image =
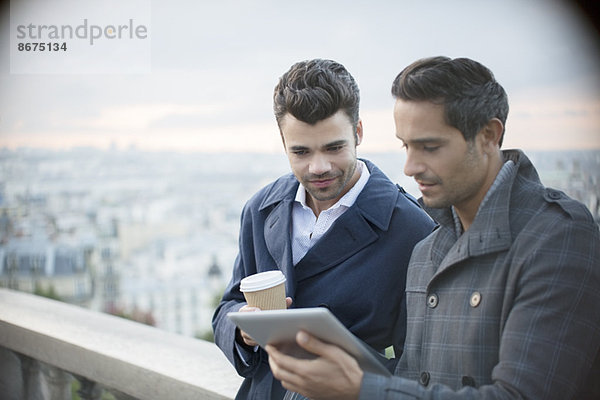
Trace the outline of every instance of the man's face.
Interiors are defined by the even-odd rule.
[[[356,182],[360,176],[356,168],[356,147],[362,139],[362,125],[360,120],[357,127],[358,144],[355,140],[355,132],[349,119],[343,111],[338,111],[336,114],[313,125],[298,120],[289,114],[285,115],[281,122],[280,126],[286,153],[288,157],[292,171],[308,192],[307,202],[317,213],[335,204]]]
[[[467,142],[460,131],[446,123],[444,117],[444,106],[424,101],[411,101],[397,100],[394,109],[394,116],[396,128],[396,136],[402,141],[407,153],[407,158],[403,173],[414,178],[422,194],[425,205],[434,208],[444,208],[453,205],[458,210],[474,215],[487,190],[488,168],[487,157],[481,149],[481,134],[477,135],[474,142]]]

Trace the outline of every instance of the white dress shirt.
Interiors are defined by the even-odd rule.
[[[333,205],[329,208],[321,212],[317,218],[312,210],[306,203],[306,190],[302,184],[299,185],[295,199],[292,212],[292,248],[293,264],[295,265],[305,256],[308,251],[325,233],[332,225],[346,210],[352,206],[363,189],[367,182],[370,176],[368,169],[363,161],[357,159],[357,167],[360,172],[360,177],[353,187]]]

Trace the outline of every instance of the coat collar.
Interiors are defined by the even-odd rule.
[[[269,252],[286,277],[286,290],[289,296],[294,296],[296,282],[319,273],[340,263],[376,240],[378,235],[372,226],[384,231],[389,228],[394,207],[399,194],[398,190],[373,163],[363,159],[371,175],[369,180],[351,208],[346,211],[295,267],[292,264],[291,235],[291,223],[292,207],[299,182],[290,174],[280,178],[279,183],[272,186],[271,190],[258,207],[261,212],[268,212],[264,226],[264,238]],[[393,190],[385,190],[386,185]]]
[[[269,193],[264,198],[259,206],[259,211],[262,211],[283,201],[294,201],[295,196],[299,183],[293,174],[290,173],[280,178],[273,184],[272,183]]]
[[[530,161],[522,151],[516,150],[503,151],[503,157],[505,161],[511,160],[514,164],[509,170],[504,182],[500,185],[496,189],[480,208],[469,230],[459,237],[456,236],[451,208],[439,209],[425,208],[432,218],[440,224],[439,231],[435,237],[435,241],[432,245],[431,257],[434,265],[439,265],[437,275],[450,266],[468,258],[508,249],[512,242],[509,216],[510,206],[510,200],[514,183],[517,176],[533,181],[539,182],[539,177]]]
[[[390,184],[389,180],[381,170],[371,162],[365,159],[361,159],[366,165],[371,175],[363,190],[356,200],[355,204],[361,211],[362,215],[381,230],[388,230],[393,209],[390,205],[395,204],[398,194],[394,192],[373,190],[375,188],[385,184]],[[290,204],[294,201],[296,193],[299,183],[291,172],[278,180],[279,184],[273,185],[270,192],[266,195],[259,207],[259,211],[262,211],[281,202],[287,203],[289,200]],[[363,194],[368,192],[368,196]]]

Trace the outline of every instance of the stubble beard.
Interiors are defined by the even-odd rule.
[[[465,176],[465,179],[460,179],[456,182],[449,183],[449,187],[445,187],[445,181],[439,177],[435,177],[435,182],[440,190],[440,194],[436,197],[428,198],[423,195],[422,198],[426,207],[442,209],[451,207],[461,203],[467,199],[480,188],[482,183],[480,180],[472,181]],[[480,157],[476,151],[475,146],[470,144],[466,154],[464,162],[461,169],[465,175],[469,175],[478,168],[481,168]]]
[[[348,174],[343,174],[339,176],[335,177],[336,181],[334,184],[329,187],[323,189],[315,188],[310,188],[310,185],[304,185],[309,195],[318,201],[327,201],[335,199],[343,192],[346,186],[351,179],[353,177],[357,167],[357,162],[356,159]],[[328,193],[331,189],[334,192]]]

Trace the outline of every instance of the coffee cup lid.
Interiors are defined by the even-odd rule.
[[[280,270],[272,270],[251,275],[247,277],[242,279],[240,283],[240,291],[245,292],[252,292],[266,289],[272,287],[276,286],[287,280]]]

